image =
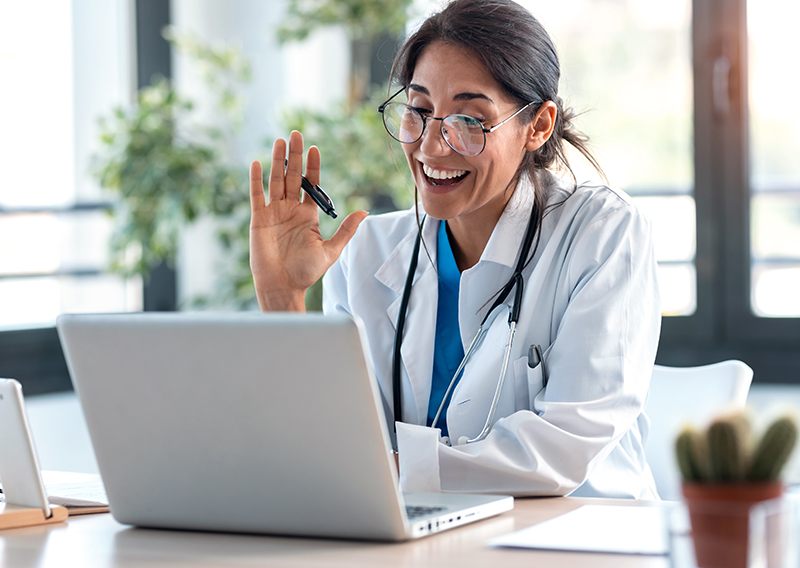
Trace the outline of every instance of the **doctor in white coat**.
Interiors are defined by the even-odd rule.
[[[571,143],[594,163],[557,94],[559,65],[551,40],[532,14],[510,0],[456,0],[427,20],[406,40],[395,61],[393,76],[401,87],[381,108],[388,133],[403,144],[420,202],[416,208],[366,219],[366,211],[350,214],[328,242],[320,238],[316,204],[299,198],[304,145],[300,133],[293,132],[288,142],[288,166],[284,173],[285,140],[275,142],[266,203],[260,163],[251,164],[251,266],[261,309],[304,311],[304,291],[324,274],[324,312],[349,314],[362,319],[390,430],[398,450],[402,490],[513,494],[658,498],[644,452],[649,422],[643,411],[659,336],[660,310],[650,226],[625,195],[604,186],[569,183],[550,172],[558,167],[570,172],[563,146]],[[311,146],[306,157],[306,177],[319,184],[320,154]],[[395,356],[397,335],[403,342]]]

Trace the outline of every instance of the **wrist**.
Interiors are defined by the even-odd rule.
[[[305,312],[305,292],[279,292],[272,290],[271,291],[257,294],[258,303],[262,312]]]

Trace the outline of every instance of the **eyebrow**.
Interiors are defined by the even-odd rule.
[[[453,100],[458,101],[480,99],[486,100],[494,105],[494,101],[486,95],[481,93],[475,93],[465,92],[457,94],[453,98]],[[416,91],[426,95],[430,96],[428,89],[420,85],[411,83],[407,88],[410,90]]]

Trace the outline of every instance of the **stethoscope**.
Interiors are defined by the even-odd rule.
[[[519,317],[524,285],[522,273],[529,255],[536,231],[538,208],[534,202],[513,275],[503,287],[481,322],[478,329],[445,392],[432,424],[436,425],[445,403],[466,363],[485,335],[496,316],[495,310],[504,303],[514,288],[514,297],[509,314],[509,328],[501,371],[487,418],[481,431],[475,438],[463,440],[463,436],[458,442],[472,443],[485,439],[491,427],[504,383],[516,328]],[[393,365],[392,369],[394,413],[395,421],[402,421],[401,376],[400,370],[401,360],[401,349],[405,322],[413,280],[419,257],[423,219],[420,225],[407,275],[397,322],[394,344]]]

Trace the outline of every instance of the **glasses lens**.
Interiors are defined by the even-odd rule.
[[[383,120],[388,133],[397,140],[403,143],[412,143],[417,141],[421,137],[424,125],[423,119],[419,112],[404,104],[398,103],[389,103],[384,107],[383,114]]]
[[[445,139],[450,146],[457,152],[466,156],[475,156],[481,153],[485,145],[485,135],[481,123],[475,118],[464,115],[450,115],[443,120],[442,125],[442,132]]]

